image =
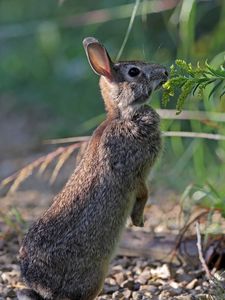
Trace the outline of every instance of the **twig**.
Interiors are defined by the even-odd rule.
[[[58,163],[57,163],[50,180],[51,180],[52,183],[56,178],[58,174],[58,173],[62,166],[69,157],[73,151],[81,146],[82,142],[79,143],[75,143],[66,147],[61,147],[50,153],[41,157],[34,161],[28,164],[20,170],[17,172],[6,178],[1,182],[0,183],[0,189],[1,189],[10,183],[12,183],[12,184],[7,194],[15,192],[21,184],[23,182],[33,173],[35,169],[39,168],[39,174],[42,174],[50,163],[56,158],[59,157]]]
[[[162,134],[162,136],[167,137],[181,137],[196,138],[200,138],[214,140],[225,140],[225,135],[216,134],[192,132],[178,131],[164,131]],[[86,136],[82,137],[72,137],[60,139],[47,140],[43,142],[46,144],[61,144],[79,142],[77,141],[83,142],[88,141],[90,138],[90,136]]]
[[[71,137],[67,138],[51,139],[46,140],[42,143],[47,144],[59,144],[68,143],[72,142],[70,143],[81,142],[85,142],[89,140],[90,138],[90,136],[83,136],[79,137]]]
[[[177,253],[178,248],[179,248],[181,243],[184,236],[184,235],[188,229],[194,222],[208,213],[208,210],[204,211],[203,211],[196,216],[190,221],[186,223],[180,231],[180,232],[176,241],[175,247],[174,248],[171,254],[171,263],[173,259]]]
[[[225,140],[225,135],[215,134],[206,133],[200,132],[201,133],[196,132],[192,132],[178,131],[165,131],[164,133],[163,131],[163,136],[168,137],[181,137],[196,138],[200,138],[214,140]]]
[[[205,272],[208,279],[210,280],[211,278],[212,277],[207,265],[204,258],[202,249],[201,238],[200,230],[198,221],[196,221],[195,225],[196,229],[197,241],[196,245],[197,245],[198,252],[200,261]]]
[[[50,184],[53,184],[55,181],[59,173],[59,172],[66,161],[70,156],[73,152],[74,150],[80,147],[80,144],[74,144],[73,147],[68,147],[70,148],[65,149],[65,151],[59,156],[58,161],[54,169],[50,178]]]
[[[177,110],[169,109],[156,109],[157,113],[159,114],[162,119],[166,119],[185,120],[191,120],[208,121],[221,122],[225,122],[225,114],[223,113],[212,112],[194,111],[184,110],[178,115],[176,115]]]

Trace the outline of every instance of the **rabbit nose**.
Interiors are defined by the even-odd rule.
[[[162,68],[158,70],[162,75],[165,75],[165,77],[169,78],[167,77],[169,77],[169,73],[167,69],[163,68]]]

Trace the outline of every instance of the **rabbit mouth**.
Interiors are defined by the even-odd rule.
[[[168,79],[163,79],[161,80],[157,83],[155,88],[153,89],[156,90],[157,90],[161,88],[163,84],[167,82]]]
[[[166,84],[166,82],[168,78],[164,78],[164,79],[157,80],[154,82],[153,82],[152,86],[151,86],[146,90],[144,94],[135,99],[134,104],[140,104],[138,105],[144,104],[149,101],[149,99],[152,93],[156,90],[160,89],[165,82]]]

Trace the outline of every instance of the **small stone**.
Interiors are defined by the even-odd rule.
[[[174,298],[177,300],[194,300],[197,298],[195,298],[191,295],[181,295]]]
[[[105,283],[109,284],[110,285],[116,285],[116,282],[114,278],[108,277],[105,279]]]
[[[145,270],[138,276],[137,280],[139,283],[143,285],[144,284],[146,284],[151,277],[151,272],[149,270]]]
[[[196,277],[192,275],[192,276],[186,272],[185,271],[183,268],[181,268],[177,270],[176,273],[175,277],[178,282],[182,282],[183,284],[183,282],[187,283],[194,279]]]
[[[141,292],[133,292],[132,295],[132,299],[135,300],[143,300],[142,294],[139,293]]]
[[[173,281],[172,281],[169,283],[170,287],[175,288],[173,289],[179,288],[179,284],[177,282]]]
[[[209,282],[208,281],[204,281],[202,284],[203,286],[208,287],[209,286]]]
[[[169,291],[170,295],[170,296],[174,296],[179,295],[182,293],[182,289],[178,287],[179,288],[174,288],[170,287],[168,291]]]
[[[115,265],[114,267],[113,265],[111,272],[109,272],[113,275],[118,272],[120,272],[124,271],[122,266],[120,265]]]
[[[157,292],[158,290],[158,288],[156,286],[152,285],[142,285],[140,288],[141,291],[144,290],[149,292],[153,294]]]
[[[133,274],[130,270],[126,270],[124,271],[125,273],[125,278],[133,280]]]
[[[123,282],[122,281],[121,287],[123,288],[127,288],[132,291],[136,290],[134,289],[135,285],[135,284],[134,280],[128,279],[126,280]]]
[[[208,294],[198,294],[196,298],[194,299],[201,300],[209,300],[210,299]]]
[[[171,275],[167,264],[163,264],[162,266],[158,267],[155,269],[151,269],[151,272],[152,276],[158,277],[159,278],[166,279],[170,278]]]
[[[124,300],[126,299],[123,293],[119,291],[117,291],[113,293],[112,298],[112,299],[116,299],[117,300],[117,299]]]
[[[116,283],[114,279],[110,278],[111,279],[107,278],[104,285],[102,294],[111,294],[118,290],[119,288],[119,287]]]
[[[111,296],[105,295],[103,295],[97,298],[99,300],[111,300]]]
[[[125,297],[125,298],[130,299],[128,298],[132,295],[130,294],[133,292],[128,289],[124,289],[123,293]]]
[[[124,272],[118,272],[117,274],[116,272],[113,276],[116,281],[117,284],[119,285],[123,284],[121,283],[124,282],[126,279],[123,273]]]
[[[196,278],[194,279],[186,285],[187,290],[188,289],[192,289],[191,290],[195,288],[198,282],[198,281]]]
[[[148,291],[142,291],[143,293],[142,298],[143,300],[147,299],[151,299],[151,295],[152,296],[150,292]]]
[[[159,300],[165,300],[170,299],[170,295],[169,291],[164,290],[164,291],[161,292],[159,296]]]
[[[3,282],[3,283],[8,284],[8,283],[13,284],[15,284],[18,280],[19,276],[19,272],[15,270],[13,270],[9,272],[4,272],[1,274],[1,278]]]
[[[151,285],[158,287],[161,286],[162,283],[161,282],[157,280],[158,281],[152,280],[151,279],[148,283]]]
[[[202,287],[200,286],[196,286],[195,289],[197,291],[202,291]]]

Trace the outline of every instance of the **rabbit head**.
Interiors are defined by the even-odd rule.
[[[110,115],[119,115],[125,117],[131,117],[139,107],[146,103],[149,97],[154,90],[158,89],[161,85],[167,81],[168,77],[168,72],[165,67],[157,64],[147,63],[140,61],[129,61],[113,63],[106,49],[95,38],[89,37],[84,39],[83,44],[90,64],[95,73],[101,76],[100,79],[100,86],[106,109]]]

